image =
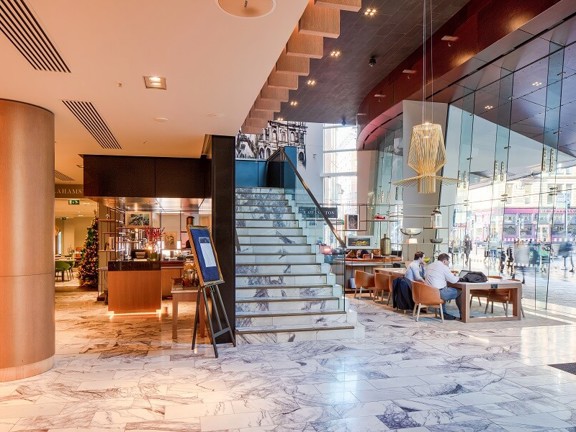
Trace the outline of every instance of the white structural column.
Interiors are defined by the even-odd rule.
[[[0,203],[0,245],[2,251],[0,262],[0,381],[12,381],[48,371],[53,365],[55,350],[54,287],[54,114],[42,108],[19,102],[0,99],[0,184],[3,188]]]

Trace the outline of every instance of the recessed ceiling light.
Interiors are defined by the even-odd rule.
[[[330,56],[334,58],[337,58],[341,56],[341,51],[339,50],[334,50],[330,52]]]
[[[168,119],[164,117],[158,117],[154,118],[155,121],[160,122],[164,122],[168,121]]]
[[[294,107],[298,105],[298,101],[294,100],[291,100],[293,101],[290,101],[290,106]]]
[[[234,0],[218,0],[218,5],[222,10],[231,15],[242,18],[258,18],[270,14],[275,8],[276,4],[276,0],[246,0],[242,1]]]
[[[487,105],[484,107],[486,110],[490,110],[494,108],[492,105]]]
[[[532,86],[541,86],[542,84],[542,82],[538,81],[536,81],[532,83]]]
[[[165,77],[155,76],[144,76],[144,80],[146,88],[151,89],[159,89],[166,90],[166,79]]]
[[[377,93],[373,96],[379,98],[383,98],[387,96],[385,94]]]
[[[275,120],[280,122],[285,120],[284,119],[283,117],[279,117]]]
[[[83,165],[77,164],[76,166],[79,168],[83,169],[85,167]]]
[[[316,84],[316,80],[314,79],[311,79],[307,80],[307,85],[310,86],[315,86]]]
[[[374,8],[366,8],[365,12],[364,10],[364,15],[366,16],[373,17],[377,12],[378,11]]]
[[[404,69],[402,72],[402,73],[412,75],[412,74],[416,74],[416,70],[408,69]]]

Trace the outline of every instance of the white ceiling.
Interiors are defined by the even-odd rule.
[[[26,4],[69,68],[71,73],[37,71],[0,32],[0,98],[26,102],[46,108],[55,114],[55,169],[73,179],[73,183],[82,183],[81,154],[135,155],[185,157],[200,157],[205,134],[236,135],[309,0],[277,0],[273,12],[261,18],[240,18],[229,15],[219,8],[217,0],[173,0],[161,2],[148,0],[105,0],[89,1],[67,0],[25,0]],[[104,150],[61,101],[64,100],[84,101],[92,103],[121,146],[121,150]],[[159,75],[167,78],[167,91],[144,89],[144,75]],[[16,0],[0,0],[0,4]]]

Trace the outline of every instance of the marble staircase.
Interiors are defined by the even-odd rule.
[[[300,217],[294,211],[295,205],[284,193],[283,189],[269,188],[237,188],[236,193],[236,228],[239,245],[236,255],[236,330],[238,343],[281,342],[343,338],[363,337],[363,327],[356,322],[356,314],[348,308],[342,287],[335,283],[335,277],[330,271],[330,265],[325,263],[314,242],[315,237],[301,228]]]

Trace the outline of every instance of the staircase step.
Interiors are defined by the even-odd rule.
[[[284,285],[288,286],[296,284],[296,285],[300,285],[304,283],[315,284],[326,284],[328,281],[328,275],[309,274],[287,275],[282,274],[268,275],[261,274],[256,276],[254,275],[236,275],[235,280],[237,286],[249,286],[272,285]]]
[[[239,205],[235,205],[235,211],[241,213],[247,213],[270,214],[285,214],[287,213],[292,214],[292,209],[288,206],[272,206],[263,204],[261,205],[245,205],[247,206]]]
[[[314,325],[326,323],[335,324],[343,324],[347,323],[347,315],[345,311],[339,310],[333,310],[331,311],[309,311],[273,312],[260,311],[254,312],[236,312],[236,320],[237,326],[243,327],[252,326],[256,327],[265,326],[277,326]]]
[[[271,264],[261,263],[257,264],[236,264],[236,276],[254,275],[256,276],[263,275],[278,274],[289,275],[308,274],[325,273],[329,273],[330,265],[321,263],[319,264],[309,264],[305,263],[299,264]]]
[[[236,254],[236,264],[291,264],[307,264],[320,263],[324,262],[324,258],[322,255],[310,254],[272,254],[268,253],[258,254],[240,252]]]
[[[316,251],[318,247],[315,245],[313,246],[306,244],[253,244],[251,245],[240,245],[240,251],[237,251],[237,253],[249,254],[256,253],[262,253],[279,254],[281,255],[286,254],[290,254],[299,253],[308,254],[312,253],[313,249]]]
[[[262,211],[256,212],[251,211],[247,212],[240,212],[236,211],[236,220],[246,220],[250,219],[251,220],[255,219],[266,220],[296,220],[294,213],[278,213],[260,212]]]
[[[239,197],[237,194],[236,199],[236,203],[235,201],[236,206],[258,206],[285,207],[289,206],[288,200],[284,197],[276,199],[264,198],[257,198]]]
[[[235,188],[236,195],[246,196],[257,195],[265,195],[263,196],[274,195],[285,196],[285,191],[281,188]]]
[[[236,230],[238,236],[269,236],[273,237],[280,236],[303,236],[302,228],[298,227],[237,227]]]
[[[300,228],[298,220],[282,220],[260,219],[236,219],[236,228],[271,228],[273,227],[278,228]]]
[[[261,313],[296,314],[306,312],[313,312],[320,313],[338,311],[342,311],[344,301],[336,296],[325,296],[321,297],[297,297],[293,298],[283,297],[260,297],[254,298],[236,299],[236,312],[237,316],[245,316],[237,314],[255,313],[253,314]]]
[[[255,298],[260,298],[264,296],[269,299],[274,298],[292,297],[301,296],[306,298],[315,297],[330,296],[334,294],[341,295],[341,286],[339,289],[335,289],[332,285],[324,284],[320,284],[316,285],[297,285],[289,286],[271,285],[267,286],[263,285],[259,286],[236,286],[236,297],[237,301],[243,301],[244,299]]]
[[[299,236],[297,235],[286,236],[279,234],[275,236],[257,235],[238,235],[238,241],[240,245],[259,244],[265,244],[269,245],[282,244],[288,245],[293,244],[301,244],[306,245],[307,237],[302,235]]]
[[[356,329],[354,325],[350,324],[332,324],[328,325],[304,325],[282,326],[240,327],[236,326],[236,344],[282,343],[316,340],[341,339],[350,339],[363,336],[363,328]]]

